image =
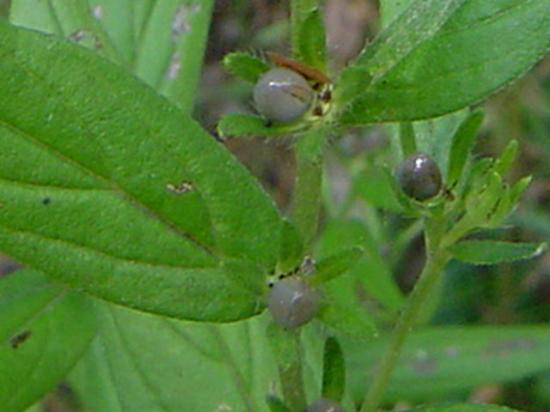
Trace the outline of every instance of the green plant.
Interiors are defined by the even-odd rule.
[[[208,411],[212,410],[301,411],[318,398],[330,399],[348,410],[373,411],[394,400],[426,401],[432,393],[438,399],[490,382],[516,380],[550,368],[548,326],[435,328],[410,332],[433,315],[442,289],[442,273],[452,259],[484,266],[542,255],[546,244],[494,240],[516,206],[531,177],[506,182],[519,146],[513,139],[498,158],[470,156],[484,115],[471,107],[528,71],[550,48],[550,10],[546,0],[440,0],[380,1],[384,28],[365,50],[330,81],[303,76],[315,95],[311,114],[307,103],[296,116],[271,116],[256,97],[260,112],[279,123],[267,124],[262,116],[229,113],[217,123],[221,137],[264,136],[271,139],[293,134],[296,175],[290,211],[284,216],[251,173],[191,117],[213,4],[212,0],[128,1],[98,0],[11,1],[11,24],[0,21],[0,250],[28,266],[0,280],[0,404],[5,411],[23,411],[64,379],[71,385],[84,409],[92,411]],[[349,201],[335,206],[323,192],[324,163],[331,144],[348,128],[387,122],[393,144],[382,165],[363,159],[349,167],[352,188]],[[328,70],[323,20],[315,0],[292,0],[290,20],[292,55],[297,62],[324,76]],[[264,314],[271,293],[297,279],[320,293],[315,320],[300,328],[285,331]],[[440,169],[445,189],[421,203],[403,194],[391,170],[401,159],[418,152],[429,154]],[[413,291],[405,298],[391,275],[392,263],[418,233],[424,233],[426,262]],[[226,70],[254,86],[274,65],[250,54],[236,51],[223,58]],[[398,230],[390,254],[382,257],[379,210],[388,210],[406,229]],[[413,409],[433,412],[506,411],[505,406],[468,404],[462,403]],[[365,291],[377,301],[380,310],[366,310],[356,291]],[[356,222],[349,216],[356,200],[367,204]],[[319,230],[321,208],[327,216]],[[54,34],[49,36],[16,25]]]

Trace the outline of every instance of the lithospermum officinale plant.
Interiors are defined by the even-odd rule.
[[[542,253],[546,245],[495,240],[495,229],[502,227],[531,179],[526,177],[510,183],[505,178],[519,145],[512,140],[498,159],[469,156],[484,115],[471,107],[528,71],[550,48],[550,7],[547,0],[380,0],[383,30],[358,56],[339,72],[328,71],[322,13],[316,0],[290,1],[291,56],[266,53],[265,58],[238,51],[224,57],[225,69],[253,85],[259,115],[229,114],[218,122],[218,134],[224,138],[294,136],[291,149],[296,157],[296,179],[290,212],[280,211],[251,174],[191,116],[212,9],[213,0],[11,0],[10,22],[0,21],[0,250],[23,264],[24,268],[0,280],[0,410],[23,411],[62,381],[67,383],[86,411],[374,411],[399,399],[426,401],[426,390],[437,399],[486,383],[520,378],[550,367],[548,327],[433,329],[424,338],[413,331],[433,305],[444,269],[452,259],[484,265],[529,258]],[[371,208],[385,208],[411,225],[399,241],[423,231],[427,260],[413,291],[403,298],[373,240],[365,234],[363,222],[328,215],[320,230],[318,220],[325,201],[322,188],[325,155],[346,129],[374,123],[388,123],[394,156],[357,184]],[[414,409],[433,412],[506,411],[505,407],[462,403]],[[509,370],[499,369],[502,360],[485,357],[487,346],[508,348]],[[377,301],[380,309],[366,308],[357,296],[358,285]],[[410,345],[431,349],[407,361],[405,340],[411,333]],[[409,361],[419,374],[400,386]],[[453,375],[448,373],[451,362],[460,362]]]

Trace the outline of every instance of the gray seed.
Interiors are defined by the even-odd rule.
[[[423,201],[433,197],[440,192],[442,184],[442,177],[438,166],[432,158],[425,154],[418,153],[408,157],[402,162],[397,171],[397,178],[401,188],[406,195],[420,201]]]
[[[296,121],[308,111],[312,104],[314,97],[314,91],[304,77],[297,73],[291,70],[283,68],[274,68],[263,74],[256,84],[253,94],[254,101],[257,109],[263,116],[269,120],[279,123],[290,123]]]
[[[304,280],[298,277],[288,277],[277,282],[270,291],[268,298],[268,308],[271,313],[274,320],[277,324],[286,329],[294,329],[308,322],[314,317],[318,310],[319,296]]]

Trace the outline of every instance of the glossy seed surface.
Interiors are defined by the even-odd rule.
[[[309,405],[306,412],[344,412],[340,404],[330,399],[322,398]]]
[[[397,178],[400,186],[404,193],[417,200],[422,201],[432,198],[440,192],[442,184],[441,174],[439,168],[433,159],[427,155],[422,153],[418,153],[408,157],[402,162],[397,171]]]
[[[256,84],[254,89],[253,96],[256,108],[264,117],[271,121],[279,123],[290,123],[296,121],[308,111],[312,104],[314,97],[314,92],[310,85],[303,76],[291,70],[284,68],[274,68],[263,74]]]
[[[294,329],[310,321],[315,315],[318,309],[319,297],[316,291],[311,288],[304,280],[298,277],[289,277],[279,281],[271,288],[268,298],[268,308],[275,322],[285,329]]]

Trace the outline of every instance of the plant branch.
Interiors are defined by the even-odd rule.
[[[286,403],[292,411],[301,411],[305,409],[306,403],[302,367],[302,353],[300,339],[300,331],[290,331],[284,330],[275,324],[271,324],[268,329],[268,336],[277,364],[282,388],[282,392]]]
[[[317,231],[318,221],[322,199],[322,182],[324,163],[324,155],[323,153],[326,136],[326,131],[322,129],[313,129],[301,137],[296,146],[295,154],[297,167],[293,200],[292,219],[298,230],[302,238],[304,244],[304,248],[307,254]]]
[[[377,368],[377,371],[361,407],[360,412],[372,412],[376,410],[381,401],[394,369],[401,353],[402,348],[407,336],[412,329],[424,303],[428,299],[429,295],[437,281],[441,272],[450,258],[449,254],[445,251],[437,247],[439,235],[436,231],[431,237],[429,222],[427,225],[426,236],[427,261],[416,285],[408,299],[406,304],[398,320],[391,337],[387,348]]]

